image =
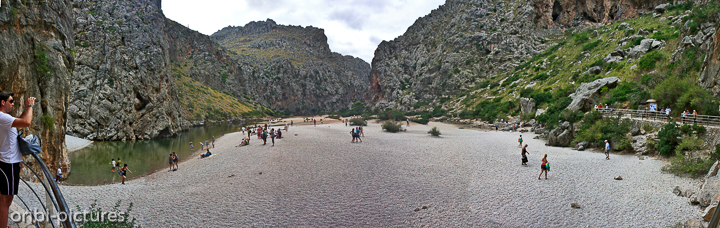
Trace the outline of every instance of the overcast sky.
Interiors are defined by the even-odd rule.
[[[361,58],[370,63],[377,45],[383,40],[391,40],[403,34],[407,29],[417,19],[428,14],[433,10],[444,4],[445,0],[199,0],[174,0],[161,2],[165,16],[203,34],[209,35],[229,25],[242,26],[252,21],[264,21],[269,18],[282,25],[299,25],[304,27],[312,26],[324,29],[332,51]]]

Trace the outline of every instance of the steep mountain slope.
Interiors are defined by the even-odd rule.
[[[164,34],[165,18],[160,9],[160,1],[122,1],[118,0],[98,2],[84,0],[74,1],[76,57],[77,63],[73,74],[71,99],[68,109],[68,133],[93,140],[107,140],[146,139],[171,136],[184,129],[188,129],[189,124],[182,116],[182,107],[178,101],[174,83],[170,74],[168,52],[168,44]]]
[[[635,18],[660,4],[667,2],[666,0],[534,0],[534,6],[537,12],[534,21],[538,28],[546,29],[554,27],[574,27],[582,23],[587,22],[608,24],[613,22]]]
[[[344,56],[330,51],[324,31],[319,28],[277,25],[272,19],[262,22],[253,22],[241,27],[226,27],[210,36],[227,49],[235,53],[238,59],[237,72],[246,78],[234,78],[248,97],[253,97],[259,102],[273,109],[295,114],[307,114],[324,110],[331,111],[349,107],[355,101],[362,100],[367,91],[370,66],[361,59],[350,56]]]
[[[40,156],[51,170],[56,170],[59,166],[66,172],[70,172],[70,163],[65,144],[65,137],[66,109],[69,100],[71,73],[75,63],[72,53],[73,47],[73,41],[71,1],[67,0],[48,1],[28,0],[26,1],[5,1],[0,8],[0,76],[0,90],[10,91],[14,93],[15,105],[10,114],[16,117],[22,113],[25,99],[31,96],[37,98],[33,112],[33,122],[29,128],[21,129],[30,134],[38,135],[41,139],[43,152]],[[23,169],[21,175],[27,180],[34,180],[33,176],[28,169]],[[34,159],[27,157],[26,162],[35,170],[39,170]]]
[[[520,0],[508,1],[460,0],[448,0],[445,4],[434,10],[428,15],[419,19],[401,36],[392,41],[383,41],[376,50],[372,63],[370,101],[380,108],[395,107],[406,110],[411,108],[418,102],[428,102],[431,106],[440,104],[482,82],[487,78],[515,67],[514,61],[529,57],[547,48],[544,36],[554,32],[536,30],[532,22],[535,17],[535,11],[530,2]]]

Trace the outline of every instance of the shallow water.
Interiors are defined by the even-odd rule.
[[[184,160],[194,152],[200,151],[200,141],[210,140],[211,136],[220,137],[223,133],[236,132],[240,126],[235,124],[217,124],[201,127],[195,127],[180,133],[175,137],[162,139],[131,141],[107,141],[95,142],[91,145],[78,151],[70,152],[71,172],[65,183],[73,185],[93,185],[111,183],[121,181],[121,176],[116,172],[111,172],[111,159],[118,159],[127,164],[129,169],[132,173],[127,174],[128,179],[137,178],[152,172],[169,170],[168,158],[170,153],[176,152],[180,160]],[[189,147],[192,140],[194,148]]]

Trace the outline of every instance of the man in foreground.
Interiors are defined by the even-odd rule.
[[[17,128],[30,127],[32,120],[32,109],[36,98],[32,97],[27,98],[23,107],[23,111],[19,118],[14,118],[9,114],[12,110],[15,101],[13,97],[13,93],[6,91],[0,91],[0,223],[4,226],[7,224],[9,207],[18,191],[19,175],[21,167],[21,163],[23,160],[18,147],[17,136],[18,135]]]

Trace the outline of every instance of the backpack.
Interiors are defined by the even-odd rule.
[[[26,155],[37,154],[42,152],[40,144],[39,139],[36,135],[32,135],[32,137],[29,141],[21,137],[22,133],[22,132],[18,130],[17,138],[19,151],[20,151],[22,155]]]

